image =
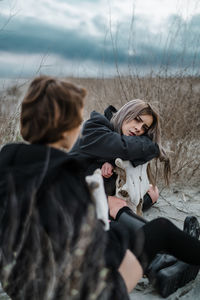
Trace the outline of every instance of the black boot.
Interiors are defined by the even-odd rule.
[[[123,207],[118,213],[115,220],[125,228],[129,234],[129,248],[139,260],[144,272],[149,263],[149,262],[146,256],[143,252],[144,238],[144,234],[141,232],[139,235],[135,234],[138,231],[146,224],[148,223],[146,220],[132,212],[132,210],[131,209],[127,207]],[[133,234],[135,237],[133,240],[132,238]]]
[[[183,230],[189,234],[189,235],[198,239],[199,239],[200,233],[200,226],[198,221],[196,217],[192,216],[188,216],[185,218]]]
[[[174,292],[179,288],[183,286],[192,280],[194,280],[199,272],[200,266],[192,265],[183,262],[170,255],[162,254],[158,254],[149,266],[147,272],[146,271],[149,280],[158,291],[164,298],[168,296]],[[198,239],[200,234],[200,228],[198,220],[194,216],[190,216],[185,218],[184,225],[184,231],[185,231],[192,236]]]
[[[135,231],[136,231],[146,224],[147,224],[147,221],[141,217],[132,212],[132,210],[126,206],[119,210],[118,214],[117,215],[115,220],[119,223],[120,223],[126,227],[124,228],[129,228],[130,231],[134,230]]]

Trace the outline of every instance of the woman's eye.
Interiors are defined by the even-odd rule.
[[[147,132],[149,128],[147,126],[143,126],[144,131]]]

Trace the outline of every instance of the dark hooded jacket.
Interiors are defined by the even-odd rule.
[[[71,151],[72,154],[77,156],[79,160],[83,161],[85,165],[86,174],[91,174],[95,168],[101,165],[105,162],[111,162],[113,165],[115,158],[120,158],[124,160],[128,160],[132,162],[133,166],[137,166],[145,163],[158,156],[159,154],[159,149],[157,144],[153,142],[149,137],[145,135],[141,136],[129,136],[121,135],[114,131],[114,126],[110,123],[109,118],[113,115],[110,111],[112,106],[105,111],[105,116],[95,111],[91,112],[90,119],[84,123],[80,138],[79,138]]]
[[[71,154],[81,161],[83,162],[86,175],[93,173],[95,169],[100,168],[105,162],[109,162],[115,167],[115,159],[118,158],[131,161],[134,167],[145,163],[158,156],[159,154],[159,149],[157,144],[153,142],[147,135],[137,136],[129,136],[121,135],[114,131],[114,127],[110,121],[113,115],[117,110],[111,105],[104,111],[104,116],[94,111],[90,114],[90,119],[84,123],[81,135],[71,151]],[[114,174],[109,178],[104,178],[104,184],[106,195],[115,195],[115,190],[116,174]],[[143,211],[151,207],[153,203],[148,193],[144,195]]]
[[[84,178],[82,166],[71,156],[59,150],[44,145],[30,145],[21,143],[7,145],[3,147],[0,153],[0,278],[4,289],[12,299],[35,299],[39,300],[52,299],[89,299],[90,295],[95,293],[97,299],[128,299],[127,292],[123,281],[116,269],[111,262],[110,271],[100,272],[105,269],[105,250],[108,238],[102,227],[101,223],[96,219],[95,206],[91,198]],[[119,251],[122,259],[125,249]],[[118,267],[120,260],[116,258]],[[116,240],[116,234],[111,237]]]

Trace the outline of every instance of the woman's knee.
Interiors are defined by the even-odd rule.
[[[134,254],[129,250],[127,250],[124,257],[122,262],[119,268],[119,271],[125,282],[128,292],[131,292],[143,275],[143,270],[140,263]]]
[[[152,221],[151,222],[157,225],[158,227],[158,225],[162,227],[166,227],[167,225],[167,227],[173,225],[173,223],[169,220],[167,218],[161,217],[159,217],[157,218]]]
[[[157,233],[160,237],[162,236],[166,238],[167,237],[166,235],[170,234],[172,230],[173,231],[175,227],[175,226],[172,222],[167,219],[163,217],[159,217],[151,221],[145,225],[151,232],[152,233]]]

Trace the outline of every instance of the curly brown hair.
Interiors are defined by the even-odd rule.
[[[84,104],[84,99],[86,95],[86,90],[64,80],[48,76],[41,76],[35,78],[31,83],[21,105],[21,114],[20,118],[21,126],[21,134],[24,139],[25,140],[31,143],[47,144],[56,142],[62,138],[63,132],[78,127],[82,121],[81,110]]]

